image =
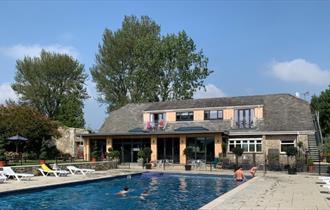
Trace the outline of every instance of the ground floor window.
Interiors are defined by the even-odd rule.
[[[214,138],[212,137],[190,137],[188,138],[187,139],[187,146],[193,147],[194,151],[193,159],[198,160],[204,160],[205,162],[209,162],[214,160]]]
[[[281,151],[282,153],[286,152],[288,148],[293,147],[295,147],[295,143],[294,140],[281,140]]]
[[[262,138],[229,138],[229,144],[228,149],[231,153],[235,147],[243,148],[244,150],[244,152],[261,152],[262,150]]]
[[[166,159],[169,160],[173,161],[175,163],[179,163],[179,153],[180,143],[179,138],[158,138],[157,141],[157,159],[160,160]]]
[[[105,160],[106,158],[106,139],[91,139],[90,142],[90,155],[95,148],[93,147],[96,147],[97,152],[98,150],[99,157],[96,158],[100,160]]]
[[[139,155],[137,155],[140,150],[146,147],[150,147],[150,139],[113,139],[113,143],[112,146],[114,150],[116,150],[120,151],[121,155],[120,156],[120,161],[123,162],[137,162],[138,156]]]

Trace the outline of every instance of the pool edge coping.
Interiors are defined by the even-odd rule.
[[[209,210],[214,209],[227,200],[228,198],[233,196],[239,192],[245,189],[258,180],[261,177],[255,177],[251,179],[238,186],[227,192],[223,194],[217,198],[211,201],[198,209],[199,210]]]
[[[130,175],[136,175],[144,173],[142,172],[129,172],[126,174],[122,174],[110,175],[99,177],[82,180],[72,180],[59,183],[50,184],[42,185],[31,186],[18,189],[9,190],[0,192],[0,197],[12,194],[19,193],[23,193],[27,191],[33,191],[38,189],[42,190],[45,189],[49,189],[63,186],[67,186],[76,184],[87,183],[97,181],[99,181],[112,178],[123,177]]]

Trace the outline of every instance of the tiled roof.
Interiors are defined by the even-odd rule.
[[[264,118],[257,123],[257,127],[251,130],[260,131],[299,131],[314,130],[310,108],[309,104],[305,101],[288,94],[274,94],[270,95],[245,96],[239,97],[227,97],[219,98],[187,100],[167,102],[148,103],[136,104],[129,104],[115,111],[111,112],[100,129],[100,132],[107,133],[121,133],[128,132],[133,129],[144,128],[143,119],[143,111],[163,110],[188,109],[210,107],[243,106],[248,105],[263,105],[264,109],[263,114]],[[181,127],[203,127],[212,132],[215,131],[226,131],[231,130],[231,120],[216,120],[214,121],[190,122],[182,122],[168,123],[165,131],[172,132]]]

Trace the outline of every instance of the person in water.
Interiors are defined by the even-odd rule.
[[[122,191],[121,191],[117,193],[116,194],[116,195],[125,196],[127,195],[125,194],[127,194],[129,189],[128,186],[125,186]]]
[[[141,200],[145,200],[145,197],[149,195],[148,190],[144,190],[142,194],[141,192],[140,198]]]
[[[239,166],[237,170],[234,172],[234,176],[235,180],[241,182],[242,180],[243,182],[245,178],[243,170],[241,166]]]

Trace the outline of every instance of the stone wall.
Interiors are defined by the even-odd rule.
[[[79,168],[94,169],[97,171],[102,170],[107,170],[114,169],[118,168],[118,162],[116,161],[101,161],[99,162],[94,162],[96,163],[90,162],[76,163],[63,163],[57,164],[61,169],[66,170],[67,170],[66,166],[75,166]],[[41,174],[38,169],[41,166],[37,165],[31,165],[27,166],[12,166],[12,168],[15,172],[20,173],[30,173],[37,175],[41,175]]]
[[[58,129],[62,137],[55,139],[55,144],[58,150],[65,154],[69,154],[73,157],[76,157],[77,151],[77,146],[76,142],[83,142],[81,138],[76,136],[78,134],[87,134],[88,132],[87,130],[78,128],[65,128],[61,127]]]

